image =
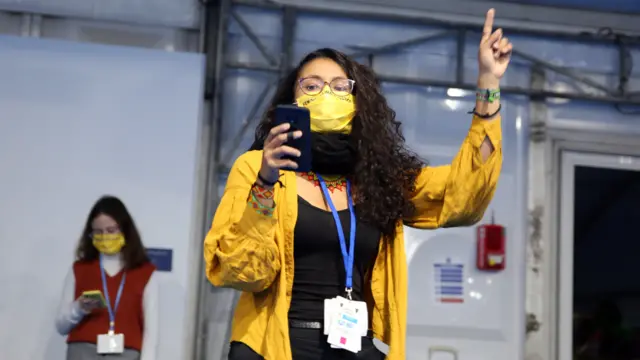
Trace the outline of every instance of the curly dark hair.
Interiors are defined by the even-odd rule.
[[[333,49],[323,48],[310,53],[281,81],[268,109],[257,127],[253,149],[261,149],[268,133],[273,126],[273,112],[278,105],[293,103],[298,76],[302,68],[313,60],[321,58],[334,60],[342,68],[349,78],[355,81],[354,95],[356,99],[357,111],[353,121],[351,137],[357,147],[358,159],[350,180],[354,183],[354,197],[359,206],[359,216],[368,223],[376,225],[385,236],[392,238],[395,234],[395,227],[399,219],[413,214],[415,208],[409,199],[409,194],[415,190],[415,181],[420,170],[427,164],[405,146],[405,139],[401,132],[401,124],[396,118],[395,111],[391,109],[382,93],[381,84],[372,69],[355,61],[343,53]]]
[[[103,196],[95,203],[90,211],[85,223],[83,231],[76,250],[76,260],[84,262],[97,260],[99,256],[98,250],[94,247],[91,235],[92,231],[92,223],[95,218],[102,214],[106,215],[114,219],[125,238],[126,242],[122,250],[122,254],[125,269],[132,269],[140,266],[150,261],[147,255],[140,236],[133,219],[122,201],[116,197],[112,196]]]

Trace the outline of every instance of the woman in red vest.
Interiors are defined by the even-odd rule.
[[[156,346],[158,342],[158,304],[157,281],[153,276],[155,268],[148,259],[138,231],[131,216],[122,202],[117,197],[105,196],[96,202],[89,214],[76,251],[76,260],[66,279],[56,319],[56,328],[61,335],[67,335],[67,360],[107,359],[120,360],[156,360]]]

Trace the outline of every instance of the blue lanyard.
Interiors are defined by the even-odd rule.
[[[346,286],[345,290],[349,299],[351,297],[355,251],[356,220],[351,193],[351,186],[349,181],[347,179],[347,192],[348,206],[350,213],[350,235],[349,252],[347,249],[344,231],[337,211],[332,201],[324,179],[320,175],[316,174],[326,200],[330,208],[334,218],[340,243],[346,275]]]
[[[126,279],[126,272],[123,274],[118,290],[115,301],[114,307],[112,309],[107,285],[106,276],[103,264],[103,257],[104,256],[100,255],[100,267],[103,286],[103,292],[105,297],[107,309],[109,314],[109,333],[112,334],[115,329],[115,314],[117,310],[121,297]]]

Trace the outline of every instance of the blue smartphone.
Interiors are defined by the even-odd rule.
[[[311,171],[311,159],[312,161],[311,144],[310,113],[308,109],[303,107],[299,107],[295,105],[278,105],[275,110],[274,126],[277,126],[286,123],[290,123],[290,132],[299,130],[303,133],[301,138],[289,140],[285,144],[300,151],[301,157],[285,157],[297,163],[298,169],[283,169],[299,172],[306,172]]]

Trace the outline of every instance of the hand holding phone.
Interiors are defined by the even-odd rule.
[[[87,291],[83,292],[81,296],[78,299],[79,305],[83,312],[88,313],[92,312],[93,310],[106,307],[106,301],[101,291],[97,290]]]
[[[310,171],[310,119],[308,109],[290,105],[281,105],[276,108],[275,113],[274,126],[269,133],[265,141],[263,149],[263,157],[262,166],[260,172],[261,177],[271,182],[277,182],[280,169],[299,171]]]

